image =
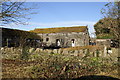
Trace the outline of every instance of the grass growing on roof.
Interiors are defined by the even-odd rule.
[[[68,32],[82,32],[86,31],[87,27],[88,26],[78,26],[76,27],[65,27],[51,28],[39,29],[40,28],[33,30],[29,31],[31,32],[40,33],[55,33]]]

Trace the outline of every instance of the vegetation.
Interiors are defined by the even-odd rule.
[[[26,3],[24,1],[20,1],[19,3],[19,1],[7,0],[0,0],[0,5],[1,9],[0,14],[0,21],[2,21],[0,25],[1,25],[3,26],[7,24],[7,25],[13,23],[18,25],[19,24],[24,24],[24,25],[26,24],[26,20],[31,19],[27,16],[34,13],[31,11],[36,8],[33,8],[33,6],[29,6],[27,5],[26,7]],[[33,38],[39,37],[34,33],[29,32],[18,30],[13,30],[9,29],[9,31],[7,28],[5,31],[4,29],[3,35],[4,33],[6,37],[7,34],[7,37],[11,36],[15,36],[12,38],[19,38],[20,40],[20,47],[22,48],[22,52],[24,55],[26,50],[24,50],[26,46],[26,39],[30,38],[35,39]]]
[[[2,9],[0,13],[0,20],[2,21],[2,25],[8,24],[11,23],[22,24],[26,24],[26,22],[25,21],[29,19],[30,19],[27,15],[33,14],[32,10],[34,9],[34,8],[30,6],[26,6],[25,2],[24,1],[20,2],[16,2],[11,0],[1,0],[0,2]]]
[[[54,78],[60,79],[61,78],[68,79],[78,78],[82,76],[93,75],[102,75],[106,74],[107,76],[118,77],[117,74],[117,72],[115,72],[117,68],[117,66],[116,64],[109,61],[108,59],[104,60],[102,58],[96,57],[85,57],[81,58],[80,56],[73,56],[60,54],[54,53],[50,54],[46,53],[35,53],[33,54],[29,54],[27,60],[21,60],[20,57],[13,58],[12,56],[8,58],[3,58],[2,63],[3,71],[2,69],[3,73],[2,77],[5,78],[38,78],[43,78],[47,79]],[[19,53],[18,56],[20,56]],[[102,74],[103,73],[105,74]]]
[[[5,39],[7,38],[10,39],[12,38],[13,42],[14,40],[20,40],[18,41],[19,43],[19,47],[20,47],[22,51],[19,52],[23,53],[21,55],[21,59],[27,59],[28,55],[27,57],[28,52],[27,52],[30,46],[30,43],[29,45],[27,41],[26,43],[27,39],[33,39],[31,40],[39,39],[39,40],[42,38],[35,33],[25,31],[19,30],[14,29],[2,28],[2,32],[3,36],[2,34],[4,40]],[[14,42],[12,43],[11,41],[12,44],[16,43]]]
[[[94,26],[96,31],[97,37],[102,38],[103,37],[104,38],[110,38],[119,39],[120,35],[120,30],[119,32],[120,28],[119,25],[120,27],[120,18],[119,20],[120,9],[119,11],[120,7],[119,4],[120,6],[120,1],[115,1],[117,2],[110,2],[105,5],[105,8],[102,9],[101,12],[102,13],[104,18],[98,21]],[[109,33],[109,37],[108,35]],[[100,34],[102,35],[99,35]],[[106,34],[106,37],[105,36]]]
[[[42,33],[54,33],[67,32],[82,32],[86,31],[87,27],[85,26],[79,26],[77,27],[65,27],[53,28],[39,29],[32,30],[29,32]]]
[[[55,53],[47,54],[49,53],[32,53],[30,54],[28,50],[29,48],[30,47],[26,47],[24,43],[26,39],[27,38],[34,37],[36,36],[32,33],[31,33],[20,31],[20,33],[17,32],[19,37],[19,35],[23,35],[19,38],[21,38],[21,42],[22,54],[20,51],[21,49],[12,53],[9,52],[9,51],[3,56],[2,65],[3,69],[2,70],[2,77],[5,78],[43,78],[47,79],[54,78],[61,79],[59,78],[69,79],[78,78],[82,76],[93,75],[103,75],[115,77],[118,77],[117,68],[118,68],[117,64],[119,63],[115,62],[111,62],[108,58],[100,58],[97,54],[97,57],[91,57],[87,54],[89,54],[89,50],[86,55],[86,56],[81,58],[81,56],[73,56]],[[103,37],[105,38],[109,38],[114,35],[118,38],[119,33],[117,32],[115,32],[111,33],[111,29],[113,31],[118,30],[116,31],[120,30],[119,27],[114,24],[116,22],[115,20],[119,17],[115,18],[114,18],[110,16],[108,17],[103,19],[107,19],[108,19],[108,23],[106,20],[104,20],[104,23],[102,20],[95,25],[96,32],[99,38]],[[60,28],[42,29],[36,29],[33,31],[30,32],[43,33],[47,33],[66,32],[81,32],[86,30],[86,27],[82,26],[84,27],[74,27]],[[86,47],[81,47],[65,48],[69,50],[84,49],[84,48],[89,49],[94,48],[99,46],[92,46],[94,47],[88,46],[84,46]],[[11,17],[11,15],[6,14],[7,12],[6,10],[5,13],[3,16],[6,21],[9,22],[13,21]],[[109,27],[108,25],[109,21],[110,20],[111,23]],[[10,5],[12,6],[10,7],[9,5],[8,9],[12,7],[15,5]],[[99,54],[99,50],[97,50],[96,53]],[[16,34],[16,30],[15,29],[14,34]],[[13,4],[17,4],[15,3],[10,3]],[[32,35],[28,35],[28,34],[32,34]],[[111,22],[112,20],[114,21],[112,22]],[[35,36],[32,36],[33,34]],[[14,55],[14,56],[11,55],[15,54]],[[7,34],[9,35],[8,32]],[[10,21],[9,19],[10,17]],[[5,16],[6,15],[8,16]]]
[[[11,29],[6,28],[2,28],[2,33],[3,39],[5,37],[6,38],[10,38],[17,39],[15,38],[19,39],[19,42],[21,47],[24,46],[25,46],[26,39],[40,39],[42,38],[35,33],[30,32],[21,30]]]
[[[114,38],[114,34],[112,26],[115,25],[117,25],[117,21],[115,19],[109,18],[104,18],[100,20],[94,25],[94,27],[96,32],[97,38],[109,39],[113,39]],[[112,22],[113,22],[115,23],[110,24],[112,20]]]

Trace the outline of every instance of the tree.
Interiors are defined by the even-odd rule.
[[[120,28],[120,1],[116,2],[110,2],[105,5],[105,8],[101,9],[101,13],[103,14],[103,19],[99,20],[94,26],[96,31],[96,34],[98,38],[108,38],[115,39],[119,40],[120,36],[120,30],[119,32]]]
[[[36,12],[33,13],[32,10],[36,8],[33,8],[33,6],[30,7],[27,3],[23,2],[16,2],[12,0],[1,0],[0,2],[1,6],[0,7],[2,7],[2,11],[0,13],[0,21],[2,21],[2,25],[9,24],[9,23],[20,24],[26,24],[26,20],[30,19],[28,16],[28,15],[33,14]],[[40,40],[40,37],[36,34],[28,32],[20,31],[21,32],[16,31],[18,32],[14,31],[14,34],[16,32],[16,35],[17,33],[20,39],[19,43],[20,41],[21,55],[22,53],[24,57],[24,53],[25,55],[27,50],[26,47],[28,47],[26,44],[26,39],[27,39],[32,36],[37,37],[39,37]]]
[[[20,43],[20,48],[21,48],[21,59],[28,59],[28,51],[30,46],[31,47],[32,46],[33,47],[34,46],[35,49],[35,46],[34,45],[30,45],[30,43],[32,43],[32,41],[35,42],[33,44],[35,44],[35,43],[40,44],[35,41],[36,39],[39,39],[40,41],[41,37],[37,35],[36,33],[32,33],[33,32],[19,31],[19,34],[17,30],[16,34],[18,34],[19,35],[19,39],[21,40],[19,42]],[[33,40],[28,42],[28,39],[32,39]],[[29,43],[29,42],[31,42]],[[29,43],[29,44],[28,44]]]
[[[104,19],[100,19],[94,26],[94,27],[96,31],[95,34],[96,32],[97,38],[104,38],[109,39],[107,38],[111,39],[115,38],[114,35],[115,32],[113,32],[114,26],[115,26],[119,25],[117,23],[117,19],[109,18],[102,18]]]
[[[120,35],[120,30],[119,32],[120,28],[120,1],[116,2],[110,2],[105,5],[106,8],[102,9],[101,12],[102,13],[104,18],[110,18],[109,22],[110,26],[109,27],[113,32],[114,35],[116,39],[119,39]],[[108,24],[105,25],[108,26]]]
[[[25,20],[29,19],[31,19],[27,17],[27,15],[34,14],[32,11],[32,9],[35,9],[31,7],[27,7],[25,2],[15,2],[11,0],[2,0],[3,1],[0,1],[1,6],[2,4],[1,8],[2,6],[2,11],[0,13],[0,19],[2,22],[2,24],[7,24],[12,22],[18,24],[18,23],[23,24],[25,24]]]

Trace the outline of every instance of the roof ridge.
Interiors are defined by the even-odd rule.
[[[87,28],[87,26],[73,26],[71,27],[57,27],[45,28],[36,28],[33,30],[38,29],[52,29],[63,28],[78,28],[82,27],[80,28],[85,27]]]
[[[40,33],[56,33],[69,32],[82,32],[86,31],[87,27],[88,26],[76,26],[72,27],[62,27],[48,28],[37,28],[33,30],[31,30],[31,32]]]

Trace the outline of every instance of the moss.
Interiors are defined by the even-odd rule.
[[[62,27],[56,28],[52,28],[38,29],[32,30],[29,32],[42,33],[55,33],[68,32],[82,32],[86,31],[87,27],[85,26],[80,26],[76,27]]]

